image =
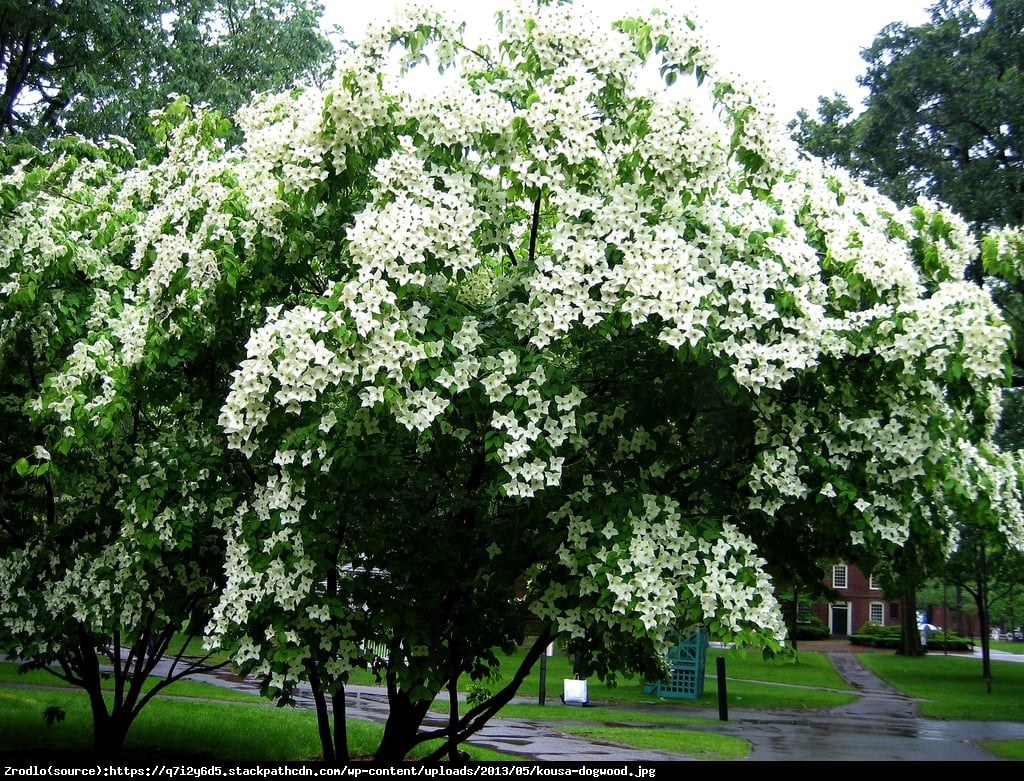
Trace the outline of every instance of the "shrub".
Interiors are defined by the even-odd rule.
[[[828,639],[830,633],[828,629],[820,620],[816,618],[808,621],[797,622],[795,636],[796,640],[804,640],[808,641]]]
[[[892,626],[882,626],[875,624],[867,623],[851,635],[849,639],[852,644],[876,648],[899,648],[901,636],[901,629],[900,625]],[[973,640],[958,635],[952,632],[945,632],[940,630],[927,632],[927,646],[929,650],[968,651],[973,649]]]
[[[883,626],[869,622],[849,636],[851,644],[880,648],[898,648],[901,636],[901,626]]]

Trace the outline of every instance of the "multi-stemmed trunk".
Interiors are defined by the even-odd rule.
[[[347,728],[344,685],[340,685],[328,695],[323,689],[316,674],[314,670],[309,674],[318,726],[318,731],[324,762],[329,765],[334,766],[348,762],[350,758],[347,737]]]
[[[68,656],[60,660],[60,668],[50,669],[57,677],[84,690],[88,695],[93,724],[93,751],[100,761],[114,761],[121,757],[130,728],[145,705],[155,696],[176,681],[191,674],[219,669],[223,664],[209,664],[209,654],[198,660],[183,661],[183,653],[167,660],[168,670],[158,678],[152,675],[163,659],[174,634],[170,627],[153,637],[144,632],[132,647],[121,648],[121,633],[114,632],[109,651],[102,655],[97,652],[94,636],[83,627],[79,627],[74,648]],[[102,669],[101,658],[109,654],[111,671],[109,675]],[[109,678],[111,686],[109,691],[104,690],[104,683]]]
[[[460,758],[458,747],[487,724],[514,697],[533,666],[546,650],[551,641],[551,627],[545,627],[530,647],[510,682],[484,702],[476,705],[459,718],[451,718],[446,726],[438,730],[420,731],[423,722],[431,703],[427,701],[412,702],[406,693],[397,687],[389,677],[388,687],[389,715],[381,742],[374,757],[375,763],[390,764],[404,761],[414,746],[430,741],[441,740],[442,744],[423,759],[427,762],[435,762],[446,756]],[[457,675],[453,672],[453,679],[457,681]]]

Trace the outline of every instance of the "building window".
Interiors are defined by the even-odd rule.
[[[890,602],[889,605],[889,617],[890,621],[895,622],[900,621],[899,602]]]
[[[884,625],[884,605],[880,602],[872,602],[869,606],[869,621],[873,623],[873,624]]]
[[[869,588],[872,590],[881,590],[881,588],[876,580],[876,577],[872,574],[869,579]]]
[[[834,565],[832,572],[832,586],[836,589],[845,589],[848,587],[847,576],[847,566],[843,564],[841,565]]]

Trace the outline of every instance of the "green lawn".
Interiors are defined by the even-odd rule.
[[[990,640],[990,650],[996,650],[1015,654],[1019,655],[1024,654],[1024,642],[1015,641],[1011,642],[1007,641],[996,641]]]
[[[195,761],[238,760],[270,761],[291,759],[302,760],[314,757],[319,753],[314,713],[282,709],[262,704],[246,706],[237,703],[171,699],[159,699],[146,706],[130,731],[126,749],[133,752],[158,746],[162,755],[171,756],[187,755]],[[90,747],[91,716],[86,695],[82,691],[4,686],[0,688],[0,751],[29,748],[54,750],[59,748],[85,753]],[[43,726],[42,711],[51,706],[61,707],[65,714],[64,720],[49,727]]]
[[[277,762],[317,760],[320,756],[315,715],[311,710],[275,706],[262,698],[207,684],[191,683],[179,689],[175,684],[172,696],[159,696],[146,706],[132,727],[125,748],[129,756],[139,758],[156,757],[193,763],[225,761]],[[32,748],[38,757],[44,752],[60,751],[83,757],[88,756],[91,738],[91,717],[86,694],[78,689],[56,686],[37,686],[10,680],[10,664],[0,664],[0,756]],[[382,737],[382,726],[369,721],[348,720],[350,755],[370,756]],[[64,719],[46,727],[42,714],[49,707],[61,708]],[[489,760],[504,757],[488,749],[469,749],[474,759]],[[429,752],[426,745],[413,754],[419,757]]]
[[[724,660],[727,707],[812,709],[840,705],[856,697],[833,668],[825,654],[805,651],[792,658],[765,660],[755,651],[708,649],[703,695],[695,698],[658,698],[644,691],[644,681],[625,678],[612,687],[593,680],[588,683],[590,708],[561,705],[562,680],[572,676],[571,660],[561,656],[548,657],[544,666],[545,704],[540,706],[541,669],[538,664],[520,689],[518,697],[499,715],[548,723],[593,739],[675,752],[702,759],[728,759],[746,756],[750,746],[741,739],[685,728],[689,724],[709,721],[700,715],[718,707],[718,657]],[[297,708],[276,708],[258,697],[207,684],[180,681],[147,707],[131,731],[129,749],[135,752],[185,753],[196,758],[266,761],[311,759],[319,755],[314,714]],[[915,659],[887,653],[858,653],[862,663],[894,687],[919,700],[919,713],[933,718],[1024,721],[1024,663],[992,661],[991,691],[982,677],[981,659],[934,653]],[[85,695],[42,671],[20,675],[13,664],[0,664],[0,753],[30,746],[48,750],[88,750],[90,722]],[[352,756],[369,755],[380,739],[381,725],[351,721],[349,739]],[[1000,741],[985,748],[1007,759],[1024,759],[1024,741]],[[512,675],[521,656],[508,658],[490,688],[495,690]],[[63,721],[46,728],[41,713],[53,705],[67,714]],[[471,746],[474,760],[514,759]],[[368,672],[358,682],[373,683]]]
[[[912,658],[889,654],[862,654],[858,657],[867,668],[902,692],[918,700],[918,713],[928,717],[956,720],[999,721],[1024,721],[1024,663],[992,660],[991,665],[991,692],[984,678],[981,659],[930,652],[923,657]]]
[[[635,678],[620,678],[614,687],[595,680],[588,681],[588,698],[592,704],[618,707],[641,706],[646,713],[675,708],[681,705],[705,708],[718,708],[717,658],[721,656],[725,660],[726,706],[806,709],[837,706],[852,701],[856,696],[849,685],[837,674],[825,655],[818,653],[799,653],[796,659],[786,658],[764,660],[759,652],[740,649],[730,650],[709,649],[705,664],[708,675],[705,679],[703,694],[693,699],[660,699],[644,691],[643,681]],[[558,703],[565,678],[572,678],[572,661],[563,655],[546,659],[546,701]],[[540,673],[538,664],[519,689],[520,701],[530,697],[536,703],[540,698]],[[491,688],[495,690],[510,679],[521,656],[516,654],[503,664],[502,674]],[[524,710],[521,705],[509,705],[502,711],[503,715],[531,717],[536,712]]]

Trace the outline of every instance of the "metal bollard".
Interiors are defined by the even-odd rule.
[[[719,710],[719,719],[722,721],[728,721],[728,711],[726,685],[725,662],[725,657],[719,656],[716,661],[718,688]]]

